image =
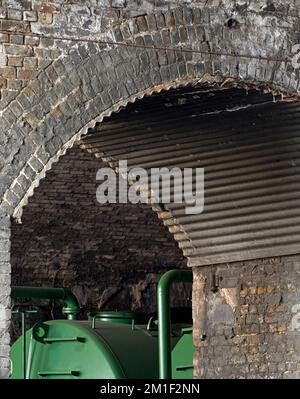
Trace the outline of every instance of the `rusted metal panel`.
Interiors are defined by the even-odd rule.
[[[290,254],[299,253],[300,231],[300,103],[274,101],[272,95],[235,89],[205,92],[195,88],[187,88],[183,91],[177,90],[147,98],[130,106],[93,129],[85,138],[82,145],[115,167],[119,159],[128,161],[128,166],[155,167],[205,167],[205,209],[201,215],[185,215],[185,204],[170,204],[165,208],[156,207],[159,214],[174,235],[191,265],[203,265]],[[175,191],[182,188],[174,187]]]

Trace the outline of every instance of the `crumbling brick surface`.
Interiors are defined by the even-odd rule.
[[[10,219],[6,216],[0,214],[0,378],[6,378],[9,374],[10,365],[9,364],[10,340],[10,333],[9,331],[11,315],[10,306],[11,301],[10,298],[10,274],[11,270],[10,261]]]
[[[198,349],[195,359],[196,377],[202,378],[299,378],[300,374],[299,337],[300,326],[299,322],[300,266],[300,257],[297,255],[221,265],[217,267],[195,269],[194,296],[204,304],[204,310],[198,306],[198,302],[194,302],[194,317],[195,323],[194,340]]]
[[[233,0],[168,0],[164,1],[80,0],[69,2],[58,0],[51,2],[39,0],[0,0],[0,201],[1,227],[7,235],[4,239],[5,254],[1,260],[0,278],[9,286],[9,261],[7,215],[13,215],[19,219],[28,199],[52,165],[78,139],[105,116],[134,100],[156,91],[184,84],[193,80],[226,83],[241,85],[252,83],[260,87],[287,92],[292,95],[299,94],[299,70],[292,67],[293,45],[298,44],[299,8],[298,0],[285,1],[281,0],[246,0],[240,3]],[[7,334],[9,311],[8,292],[3,288],[0,302],[5,314],[0,330],[1,344],[0,351],[2,374],[7,374],[8,354]],[[199,311],[203,311],[201,303],[197,300]],[[183,48],[193,50],[186,52],[177,51]]]
[[[230,0],[221,2],[185,2],[173,1],[161,3],[154,7],[151,2],[144,2],[141,8],[136,1],[113,6],[104,2],[73,2],[69,4],[62,2],[3,2],[0,24],[1,36],[0,54],[1,116],[0,130],[3,146],[0,156],[0,193],[3,200],[0,206],[5,213],[18,215],[33,187],[57,158],[78,138],[104,116],[135,99],[153,91],[182,84],[195,79],[212,80],[211,76],[220,81],[231,79],[238,84],[249,82],[286,91],[293,94],[298,92],[298,70],[291,66],[292,46],[298,42],[293,29],[299,21],[296,3],[273,2],[273,7],[266,1],[253,2],[248,0],[242,7]],[[24,174],[27,179],[17,194],[13,189],[14,183],[19,182]],[[35,169],[27,166],[36,159],[40,161]],[[113,47],[110,42],[118,42]],[[165,50],[173,48],[181,51]],[[180,49],[194,50],[184,52]],[[282,62],[287,58],[289,63]]]

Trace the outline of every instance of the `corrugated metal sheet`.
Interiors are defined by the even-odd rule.
[[[151,96],[135,103],[98,125],[83,139],[83,146],[109,162],[114,168],[118,159],[127,160],[129,166],[154,167],[205,167],[205,209],[201,215],[185,215],[185,204],[169,204],[166,210],[158,211],[188,258],[190,265],[204,265],[288,254],[299,253],[300,247],[300,103],[273,102],[273,96],[253,91],[247,92],[237,89],[205,92],[194,87]]]

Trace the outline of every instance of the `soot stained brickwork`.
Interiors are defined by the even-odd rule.
[[[47,177],[36,190],[25,210],[21,224],[13,223],[11,256],[13,285],[27,285],[71,288],[78,298],[85,311],[114,310],[130,310],[151,313],[156,311],[156,285],[161,274],[169,269],[186,267],[186,261],[174,238],[152,210],[145,205],[119,204],[99,204],[96,199],[96,188],[101,183],[95,181],[98,168],[107,166],[98,159],[75,146],[53,166]],[[189,289],[179,291],[175,289],[172,302],[174,307],[191,306],[191,294]],[[48,301],[44,306],[45,313],[42,317],[47,318],[51,317]],[[14,330],[19,325],[15,321]],[[54,309],[57,316],[58,311]]]
[[[234,0],[194,0],[190,1],[168,0],[164,1],[82,0],[67,2],[60,0],[53,1],[27,0],[0,0],[0,170],[0,205],[1,231],[5,231],[3,240],[0,275],[1,283],[0,303],[2,311],[0,330],[0,360],[1,376],[8,376],[8,334],[10,311],[9,289],[10,281],[9,263],[10,259],[8,214],[20,218],[23,207],[51,165],[78,139],[105,116],[134,100],[147,94],[194,81],[244,86],[250,84],[273,90],[285,91],[290,95],[299,94],[299,71],[291,66],[292,47],[298,43],[299,9],[298,0],[287,1],[279,0],[246,0],[242,2]],[[196,290],[194,294],[194,309],[201,313],[203,307]],[[194,52],[171,51],[170,48],[188,48]],[[118,41],[118,45],[104,44],[108,41]],[[195,337],[200,334],[197,324],[194,330]],[[85,40],[97,39],[96,43]]]
[[[99,24],[95,27],[96,41],[87,41],[85,36],[76,31],[77,24],[58,18],[65,13],[60,3],[54,6],[50,3],[46,8],[52,16],[46,24],[40,23],[34,33],[36,21],[24,22],[9,18],[9,11],[3,13],[2,29],[6,42],[2,47],[2,55],[4,86],[8,84],[7,80],[18,77],[20,66],[5,66],[10,55],[29,57],[36,53],[38,67],[33,67],[34,74],[25,82],[25,89],[4,89],[1,97],[3,140],[6,144],[0,157],[0,164],[3,168],[0,177],[0,191],[4,199],[0,206],[4,212],[20,216],[21,210],[33,188],[51,165],[72,143],[105,115],[146,94],[194,80],[223,82],[240,85],[248,83],[284,90],[292,94],[298,93],[298,71],[291,66],[292,48],[297,39],[285,26],[297,26],[299,16],[290,5],[286,6],[278,0],[274,11],[267,7],[268,3],[261,1],[257,4],[249,1],[243,8],[233,1],[210,3],[209,7],[205,7],[206,2],[200,1],[181,8],[174,8],[177,2],[169,3],[170,8],[158,7],[148,14],[114,20],[109,30],[103,30]],[[19,29],[19,22],[25,25],[19,44],[11,43],[12,33]],[[51,34],[47,30],[48,25],[55,26],[56,37],[39,37]],[[28,40],[38,36],[39,41],[28,45]],[[229,16],[239,23],[228,23]],[[75,37],[69,40],[69,36],[75,29]],[[39,8],[38,2],[28,6]],[[91,34],[90,40],[95,40],[95,34]],[[192,51],[182,52],[182,47]],[[62,35],[58,39],[57,30]],[[286,56],[290,62],[285,63]],[[111,45],[112,41],[119,44]]]

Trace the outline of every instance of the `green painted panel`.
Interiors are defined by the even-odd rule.
[[[145,325],[134,325],[103,321],[97,321],[96,328],[92,328],[92,320],[81,321],[56,320],[39,323],[26,333],[26,351],[28,374],[30,379],[93,379],[137,378],[154,379],[159,378],[158,352],[158,336],[157,331],[148,331]],[[22,358],[22,342],[20,337],[12,347],[11,355],[13,366],[12,379],[23,379]],[[186,344],[184,340],[189,339],[189,335],[177,333],[172,338],[171,343],[172,349],[175,345],[175,358],[181,350],[177,343],[179,338],[183,345],[189,349],[187,360],[183,360],[184,365],[190,361],[190,343]],[[176,331],[180,331],[183,325],[176,325]],[[180,355],[180,365],[181,361],[183,355]]]
[[[27,343],[27,362],[30,369],[29,378],[34,379],[38,378],[49,379],[54,378],[67,379],[90,378],[94,379],[101,378],[105,379],[124,378],[158,378],[158,372],[157,333],[152,334],[140,326],[136,326],[133,330],[131,325],[115,323],[98,322],[93,330],[91,321],[77,321],[57,320],[41,323],[27,331],[26,337]],[[22,343],[20,337],[12,347],[11,353],[13,365],[12,378],[22,378]],[[32,349],[29,351],[30,345]]]
[[[192,328],[187,328],[182,330],[182,336],[179,340],[175,346],[172,351],[172,379],[193,379],[193,359],[195,351],[195,348],[193,344],[193,339]]]

